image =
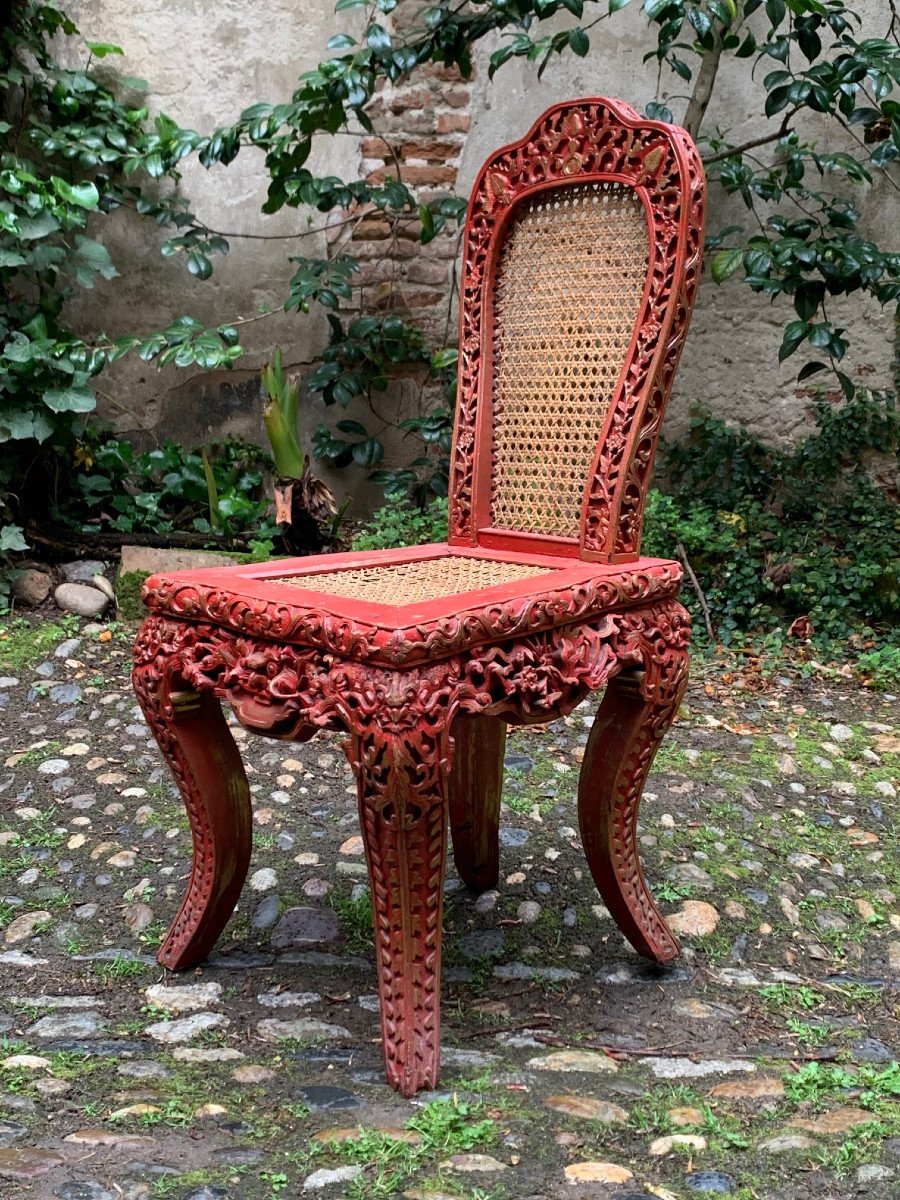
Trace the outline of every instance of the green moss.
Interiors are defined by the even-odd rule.
[[[116,593],[118,602],[119,614],[122,619],[135,621],[143,618],[147,611],[141,601],[140,595],[142,586],[151,573],[140,571],[133,571],[125,573],[120,573],[116,582]]]
[[[145,581],[153,573],[137,570],[118,574],[116,582],[116,592],[120,619],[139,622],[148,612],[141,600],[141,590]],[[258,554],[252,553],[241,554],[223,553],[222,557],[226,558],[229,563],[236,562],[240,565],[249,565],[283,556],[275,556],[264,546]],[[208,552],[211,559],[214,553]]]
[[[41,661],[58,643],[77,632],[80,626],[79,618],[72,616],[64,616],[59,621],[42,624],[35,624],[22,618],[12,619],[0,628],[0,671],[15,673]]]

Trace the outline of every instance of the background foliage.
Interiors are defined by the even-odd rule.
[[[900,511],[894,499],[873,483],[860,461],[873,449],[896,455],[900,440],[900,416],[894,395],[861,393],[838,409],[822,398],[815,406],[816,431],[788,450],[767,445],[701,411],[695,413],[688,443],[664,446],[663,459],[668,493],[654,492],[647,521],[646,553],[688,560],[699,578],[716,636],[728,642],[744,631],[789,624],[797,617],[809,619],[799,635],[841,639],[851,627],[890,625],[900,616]],[[696,596],[686,584],[686,601],[694,607],[697,626],[703,627]]]
[[[176,319],[168,330],[143,339],[87,345],[72,328],[68,313],[77,290],[93,287],[97,277],[112,280],[119,274],[103,242],[103,219],[123,205],[148,214],[162,224],[178,220],[179,204],[146,195],[145,184],[164,175],[177,180],[174,161],[163,164],[157,152],[161,134],[173,125],[162,117],[150,124],[141,80],[122,78],[111,84],[104,66],[122,51],[114,45],[87,41],[81,44],[82,66],[65,69],[53,54],[58,40],[77,41],[74,22],[54,7],[29,1],[11,4],[0,34],[0,446],[0,490],[6,521],[0,533],[0,552],[26,549],[21,526],[31,511],[46,511],[48,476],[61,452],[71,461],[87,415],[96,407],[96,379],[104,366],[134,348],[143,358],[206,366],[229,364],[240,353],[233,330],[211,331],[189,318]],[[197,273],[197,263],[188,258],[188,267]]]
[[[643,0],[647,31],[645,112],[653,118],[671,122],[677,114],[660,100],[663,77],[672,77],[676,91],[690,87],[681,120],[701,145],[709,179],[744,202],[748,224],[711,229],[712,277],[717,284],[740,272],[752,291],[787,300],[780,360],[805,350],[809,358],[798,371],[801,382],[830,369],[849,398],[855,385],[840,365],[849,347],[846,332],[831,311],[836,298],[863,292],[886,304],[900,295],[900,255],[861,234],[859,196],[900,156],[900,102],[895,97],[900,81],[900,24],[893,0],[888,0],[883,37],[861,36],[859,13],[842,0]],[[633,0],[476,0],[468,5],[440,3],[422,8],[418,26],[393,33],[388,18],[398,0],[338,0],[336,11],[360,10],[362,32],[336,34],[327,45],[333,56],[302,76],[289,102],[253,104],[234,122],[207,135],[171,128],[159,147],[160,163],[168,169],[192,152],[207,166],[229,163],[250,144],[264,150],[270,182],[263,212],[299,206],[329,213],[371,205],[395,224],[417,223],[424,243],[462,216],[464,201],[453,196],[419,206],[398,173],[378,185],[317,176],[306,166],[316,136],[372,129],[366,108],[380,80],[403,81],[425,64],[440,63],[470,75],[474,48],[488,37],[504,39],[490,55],[490,77],[512,58],[526,58],[540,76],[558,55],[601,53],[615,43],[614,19]],[[348,318],[331,313],[332,338],[311,385],[338,406],[386,386],[385,363],[428,360],[420,332],[397,316]],[[704,120],[718,81],[745,66],[750,64],[757,91],[756,114],[768,123],[767,131],[741,143]],[[334,311],[351,299],[355,259],[340,250],[331,261],[300,257],[286,306],[305,310],[314,302]],[[316,452],[335,464],[375,465],[383,455],[383,444],[363,427],[342,424],[318,434]],[[190,226],[180,246],[212,272],[212,255],[228,244],[185,212],[180,219]],[[421,462],[410,473],[378,477],[391,488],[420,483]],[[431,473],[429,485],[439,492],[439,471]]]
[[[128,534],[143,532],[163,535],[177,531],[191,531],[205,535],[218,534],[232,538],[251,530],[258,540],[273,538],[278,530],[269,514],[270,497],[264,487],[264,472],[270,469],[271,461],[258,447],[232,441],[198,452],[189,452],[172,441],[138,454],[129,442],[108,436],[97,436],[89,428],[80,440],[77,454],[81,467],[60,491],[52,510],[53,519],[81,533],[106,528]]]
[[[788,633],[838,654],[835,644],[853,631],[855,651],[867,651],[871,667],[881,669],[881,660],[872,657],[873,643],[900,618],[900,511],[894,499],[874,483],[860,461],[873,450],[895,457],[900,446],[900,414],[894,395],[859,392],[851,402],[837,408],[822,398],[815,406],[816,430],[791,449],[770,446],[698,409],[685,444],[663,444],[660,461],[666,488],[650,490],[643,550],[648,555],[685,561],[696,576],[693,586],[687,579],[681,597],[692,612],[698,643],[739,643],[747,633]],[[446,504],[437,500],[425,511],[408,502],[381,508],[354,542],[354,549],[372,549],[445,539],[447,532]],[[896,685],[900,656],[900,638],[884,656],[885,680]]]

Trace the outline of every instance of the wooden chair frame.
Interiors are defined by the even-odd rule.
[[[155,576],[144,587],[147,616],[136,639],[134,685],[140,704],[178,783],[193,830],[194,860],[186,895],[158,955],[171,970],[189,967],[207,956],[236,905],[248,869],[252,822],[247,777],[218,701],[226,701],[247,730],[299,742],[321,729],[340,729],[355,774],[373,901],[384,1054],[388,1081],[406,1096],[438,1083],[441,914],[448,823],[459,876],[477,891],[499,880],[498,833],[506,723],[547,722],[572,710],[593,689],[606,688],[586,749],[578,798],[583,845],[593,877],[613,917],[640,954],[662,963],[679,953],[641,872],[636,840],[638,801],[655,752],[675,715],[687,679],[689,618],[676,599],[682,576],[677,563],[638,557],[642,515],[661,420],[689,320],[701,266],[704,196],[703,170],[688,135],[675,126],[646,121],[624,103],[589,98],[551,107],[522,140],[494,154],[476,180],[467,218],[461,312],[459,403],[451,466],[450,533],[447,544]],[[492,296],[505,232],[523,202],[545,190],[594,181],[633,188],[647,213],[647,277],[633,332],[585,482],[578,537],[492,525]],[[448,577],[475,581],[453,589],[428,580],[450,570]],[[423,592],[403,601],[410,578],[425,579]]]

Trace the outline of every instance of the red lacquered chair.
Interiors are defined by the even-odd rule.
[[[683,129],[647,120],[623,103],[590,98],[551,107],[523,139],[491,156],[476,180],[468,212],[461,310],[460,384],[450,483],[449,542],[391,551],[320,556],[152,577],[143,594],[150,611],[135,643],[135,693],[182,791],[194,835],[194,866],[185,898],[159,953],[162,965],[186,968],[206,957],[237,903],[251,852],[251,804],[244,768],[218,702],[226,700],[247,730],[300,742],[322,729],[342,730],[357,786],[373,903],[387,1080],[406,1096],[438,1083],[439,1001],[443,881],[448,823],[459,876],[476,890],[498,882],[498,827],[506,723],[546,722],[569,712],[593,689],[606,688],[585,753],[579,789],[579,815],[585,852],[599,891],[624,934],[641,954],[661,963],[679,954],[642,875],[635,835],[639,798],[655,752],[673,719],[687,679],[689,618],[676,599],[682,575],[677,563],[639,557],[642,516],[660,424],[687,327],[701,267],[705,177],[694,147]]]

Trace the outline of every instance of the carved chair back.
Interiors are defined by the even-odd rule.
[[[450,480],[450,543],[459,545],[560,554],[599,561],[628,561],[638,557],[644,504],[663,413],[689,321],[701,267],[705,188],[702,166],[691,138],[679,127],[644,120],[627,105],[601,98],[559,104],[546,112],[522,140],[498,151],[483,167],[473,188],[466,224],[461,308],[459,391]]]

